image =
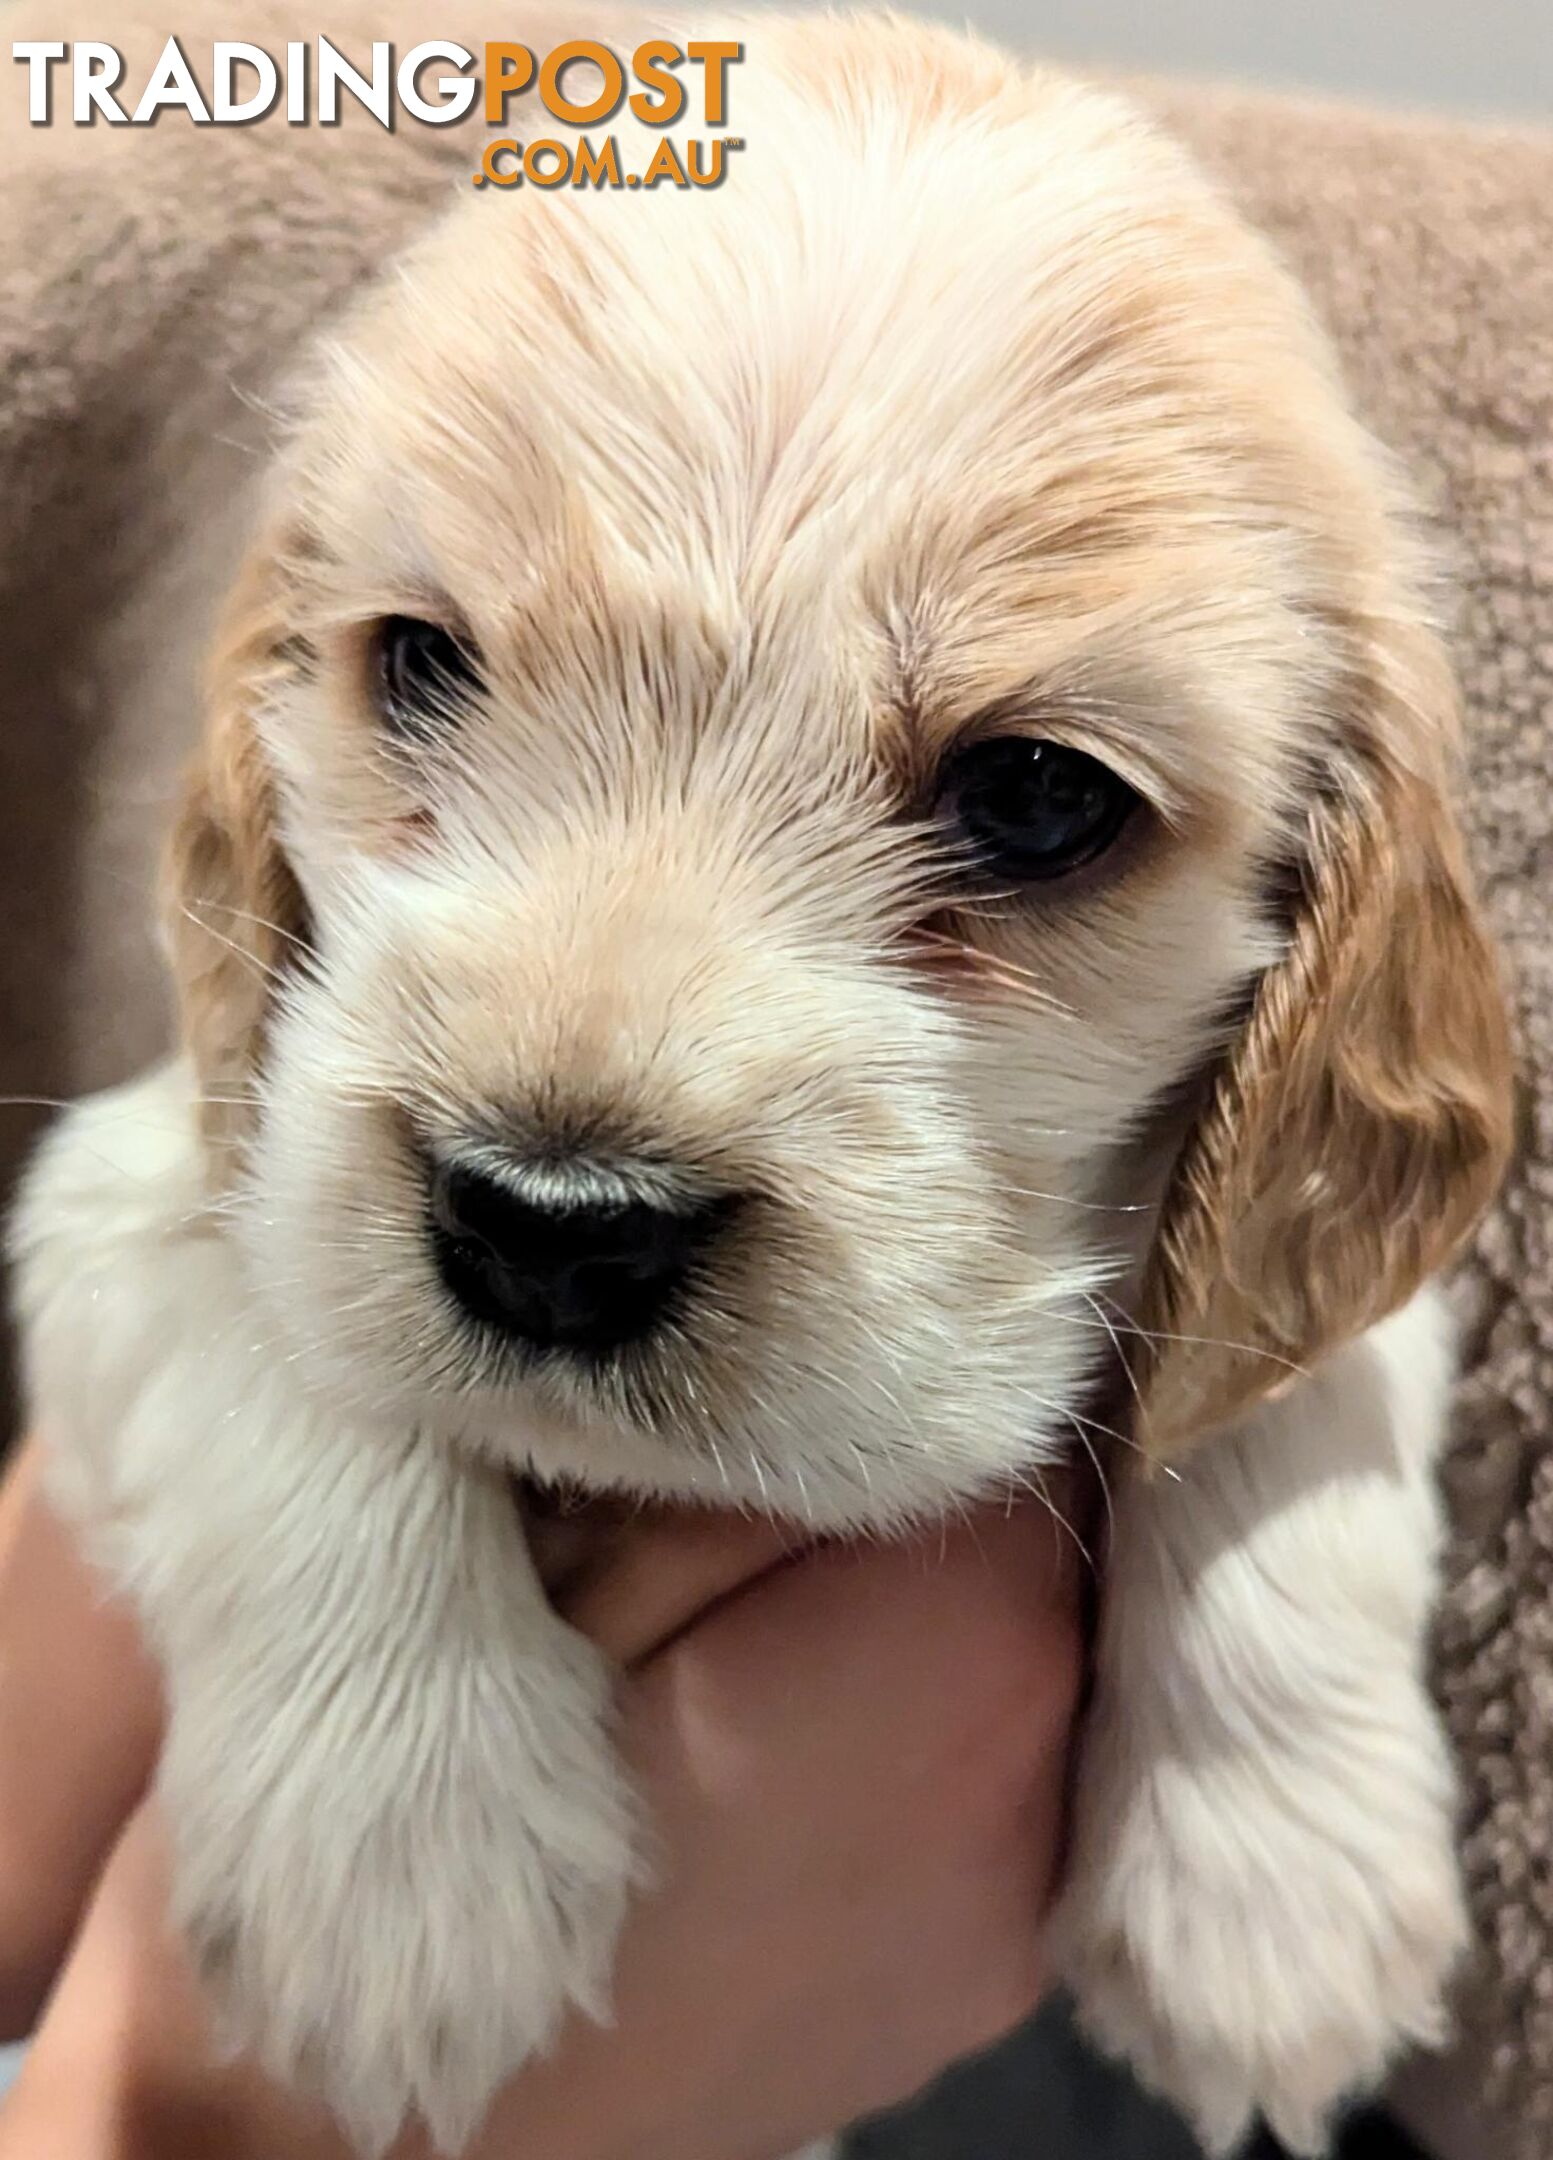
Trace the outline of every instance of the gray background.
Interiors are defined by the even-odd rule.
[[[901,10],[969,24],[1002,41],[1070,60],[1316,90],[1371,102],[1545,120],[1553,118],[1553,0],[971,0],[963,8],[948,0],[894,0]]]

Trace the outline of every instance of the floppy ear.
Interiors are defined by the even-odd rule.
[[[1512,1058],[1497,962],[1477,910],[1447,793],[1456,728],[1453,685],[1443,655],[1427,631],[1390,628],[1387,649],[1358,693],[1362,712],[1308,818],[1288,946],[1260,983],[1251,1010],[1175,1170],[1146,1282],[1141,1322],[1154,1335],[1138,1434],[1149,1455],[1163,1459],[1268,1394],[1401,1304],[1461,1246],[1492,1199],[1509,1155],[1513,1119]]]
[[[204,739],[188,775],[163,867],[164,916],[185,1046],[193,1060],[201,1096],[201,1124],[219,1177],[231,1173],[233,1146],[251,1125],[253,1090],[275,987],[284,969],[305,946],[308,920],[300,889],[279,841],[273,780],[255,721],[258,703],[276,672],[277,627],[263,565],[257,559],[238,583],[216,651]]]

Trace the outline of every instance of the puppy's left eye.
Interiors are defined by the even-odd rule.
[[[480,687],[479,663],[471,648],[446,627],[427,620],[394,615],[381,622],[374,632],[371,662],[372,693],[380,714],[391,732],[412,739],[447,721],[457,706]]]
[[[994,876],[1024,883],[1056,879],[1098,858],[1117,840],[1140,801],[1130,786],[1096,758],[1061,743],[1005,735],[969,744],[950,759],[940,779],[938,812],[969,843],[979,864]]]

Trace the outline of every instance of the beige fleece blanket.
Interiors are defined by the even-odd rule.
[[[303,128],[28,129],[18,84],[6,84],[0,119],[0,1094],[65,1095],[119,1076],[158,1050],[167,1022],[144,894],[174,768],[193,732],[202,637],[245,530],[274,388],[302,336],[401,243],[473,169],[465,129]],[[1458,651],[1471,709],[1475,848],[1516,987],[1525,1075],[1523,1146],[1511,1183],[1460,1282],[1470,1360],[1448,1481],[1456,1526],[1438,1672],[1465,1773],[1464,1847],[1482,1948],[1464,2004],[1482,2061],[1425,2102],[1434,2132],[1460,2107],[1462,2151],[1553,2154],[1553,1330],[1553,139],[1390,120],[1280,102],[1177,90],[1150,93],[1292,257],[1339,340],[1361,406],[1418,474],[1456,557],[1462,601]],[[349,51],[377,36],[521,37],[541,50],[578,30],[578,15],[473,1],[419,12],[403,0],[350,0],[331,9],[327,31]],[[176,25],[195,55],[216,36],[243,36],[274,50],[321,27],[291,0],[247,0],[239,21],[212,0],[184,0]],[[141,78],[169,18],[141,1],[74,12],[70,35],[111,39]],[[0,20],[12,38],[60,36],[52,3],[0,0]],[[10,1174],[33,1120],[0,1112],[0,1178]],[[1475,2119],[1482,2090],[1515,2130],[1507,2139]]]

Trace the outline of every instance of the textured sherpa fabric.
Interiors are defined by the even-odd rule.
[[[1340,345],[1355,394],[1372,425],[1406,460],[1436,518],[1459,598],[1456,647],[1469,715],[1469,834],[1515,997],[1522,1075],[1521,1147],[1506,1190],[1458,1281],[1468,1363],[1446,1480],[1454,1527],[1447,1600],[1438,1636],[1438,1680],[1465,1776],[1464,1852],[1481,1949],[1462,2003],[1476,2045],[1453,2075],[1420,2079],[1423,2126],[1478,2160],[1546,2160],[1553,2151],[1553,463],[1553,138],[1448,129],[1250,99],[1175,93],[1159,100],[1295,264]],[[1504,2129],[1472,2125],[1473,2086],[1506,2118]]]
[[[301,339],[467,180],[475,159],[469,128],[383,131],[353,115],[339,129],[190,129],[174,114],[153,129],[29,130],[18,94],[0,112],[0,1092],[58,1096],[117,1077],[160,1047],[167,1017],[144,896],[175,768],[194,732],[200,655],[216,599],[252,514],[249,476],[273,424],[269,402]],[[1263,99],[1175,89],[1147,92],[1294,262],[1338,341],[1360,406],[1413,470],[1451,553],[1461,604],[1457,647],[1472,725],[1468,822],[1515,991],[1525,1078],[1521,1159],[1460,1283],[1470,1359],[1448,1484],[1455,1525],[1438,1673],[1464,1770],[1464,1847],[1482,1949],[1464,2003],[1484,2069],[1457,2070],[1421,2103],[1446,2143],[1455,2106],[1462,2151],[1543,2160],[1553,2152],[1553,1184],[1553,139],[1380,118]],[[346,0],[326,26],[348,52],[376,37],[521,37],[540,48],[577,33],[576,10]],[[170,22],[140,1],[70,23],[127,51],[127,79],[140,81]],[[318,26],[293,0],[249,0],[240,31],[273,51]],[[193,56],[233,29],[213,0],[185,0],[176,25]],[[14,0],[3,14],[11,38],[59,35],[52,1]],[[0,1175],[27,1137],[23,1117],[0,1116]],[[1486,2096],[1513,2128],[1490,2136],[1473,2117]]]

